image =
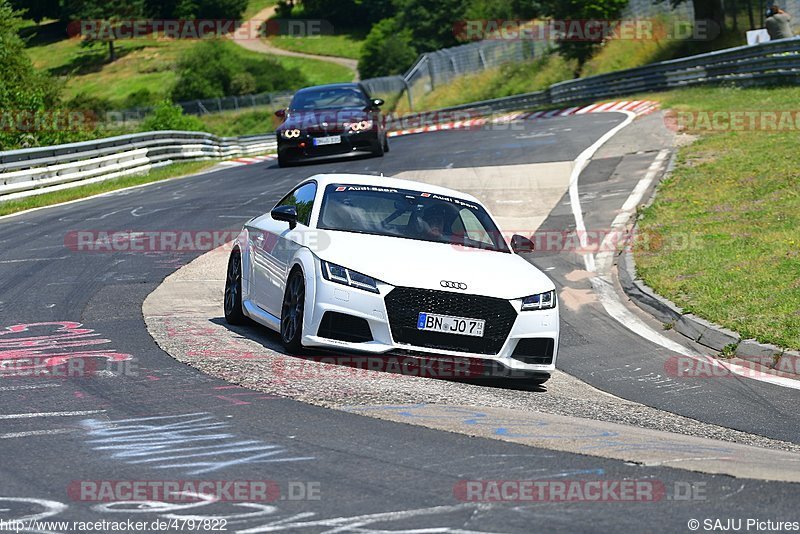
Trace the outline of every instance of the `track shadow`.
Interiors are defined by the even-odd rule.
[[[78,53],[71,57],[69,62],[54,68],[49,69],[50,73],[57,76],[76,75],[82,75],[101,71],[105,66],[109,64],[108,52],[107,48],[100,46],[93,48],[84,48]],[[116,50],[117,61],[142,47],[118,47]]]
[[[300,160],[294,161],[290,164],[284,167],[279,167],[277,160],[267,168],[274,169],[279,169],[298,168],[334,164],[340,164],[344,162],[357,161],[380,158],[379,157],[371,154],[362,154],[354,155],[345,154],[341,155],[336,155],[322,159],[306,160]]]
[[[208,320],[217,325],[222,326],[240,336],[257,343],[266,349],[286,356],[304,360],[343,366],[356,369],[427,378],[494,388],[541,393],[547,392],[546,387],[537,380],[537,376],[516,371],[510,371],[490,360],[441,356],[436,357],[404,351],[395,351],[385,354],[371,354],[313,349],[306,349],[300,354],[289,354],[282,345],[279,334],[261,325],[254,323],[244,326],[229,325],[222,316]]]

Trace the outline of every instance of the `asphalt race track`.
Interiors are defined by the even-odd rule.
[[[160,349],[148,332],[142,314],[142,302],[168,276],[205,252],[86,252],[73,247],[77,231],[238,231],[245,220],[268,210],[294,184],[312,174],[326,172],[404,173],[571,161],[626,117],[619,113],[600,113],[533,121],[487,130],[446,131],[391,139],[392,150],[383,159],[357,159],[280,170],[271,162],[229,168],[0,219],[0,358],[7,374],[0,381],[0,519],[71,521],[165,521],[168,527],[148,531],[181,531],[187,520],[225,522],[227,532],[492,532],[658,530],[686,532],[689,519],[798,521],[799,486],[794,483],[738,478],[557,451],[375,418],[300,402],[284,396],[237,387],[178,362]],[[786,451],[800,451],[799,390],[742,378],[697,380],[669,377],[664,364],[677,353],[647,340],[608,315],[597,299],[580,253],[544,249],[529,258],[574,298],[562,307],[562,343],[557,367],[591,386],[636,403],[773,441]],[[579,178],[579,201],[587,229],[607,229],[642,175],[664,149],[665,138],[652,132],[661,119],[654,115],[636,120],[602,148]],[[81,481],[271,481],[281,489],[279,500],[210,502],[191,494],[179,502],[102,502],[102,498],[81,493]],[[657,489],[655,498],[525,502],[465,499],[463,489],[470,480],[590,480],[644,482]],[[539,228],[569,232],[577,227],[568,195],[564,194]],[[508,394],[522,398],[544,396],[547,392],[509,387]],[[54,364],[75,371],[51,375],[30,369]],[[639,319],[660,331],[658,324],[632,309]],[[675,343],[684,343],[675,333],[660,332]],[[75,532],[66,526],[51,532]]]

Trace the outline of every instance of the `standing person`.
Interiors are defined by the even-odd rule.
[[[782,10],[780,8],[776,3],[770,9],[770,14],[764,23],[771,40],[790,38],[793,37],[793,32],[790,24],[791,18],[789,14]]]

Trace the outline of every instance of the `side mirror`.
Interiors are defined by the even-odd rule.
[[[284,109],[280,109],[275,111],[275,116],[279,118],[284,119],[286,118],[286,110]]]
[[[288,222],[290,229],[294,229],[297,223],[298,214],[295,206],[276,206],[271,212],[271,217],[275,220]]]
[[[520,235],[516,234],[512,236],[511,243],[511,247],[514,252],[518,254],[521,253],[529,253],[533,251],[535,247],[533,242],[529,239]]]
[[[378,107],[382,106],[385,103],[383,99],[378,99],[380,98],[376,99],[373,99],[372,102],[373,106]]]

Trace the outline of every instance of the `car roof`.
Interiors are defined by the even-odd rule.
[[[338,173],[336,174],[320,174],[310,177],[309,180],[315,180],[322,191],[327,185],[335,184],[370,185],[372,186],[414,190],[422,192],[427,192],[440,195],[455,197],[459,199],[466,200],[482,205],[480,201],[471,195],[455,190],[443,187],[416,181],[389,177],[371,175]]]

